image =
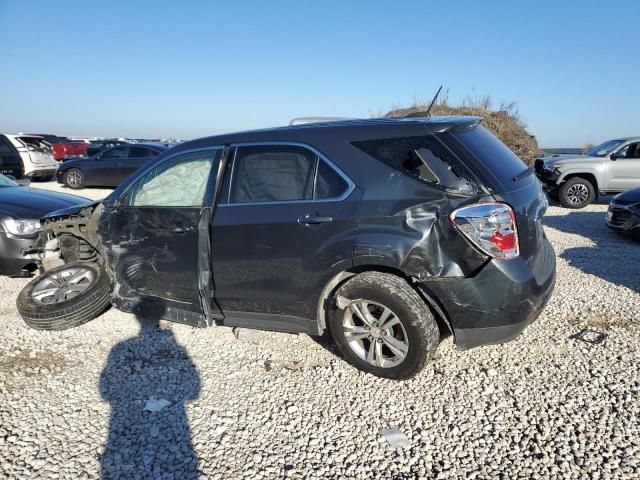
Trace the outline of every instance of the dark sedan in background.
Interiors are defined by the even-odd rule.
[[[39,218],[53,211],[91,202],[90,200],[79,196],[35,189],[19,185],[4,175],[0,175],[0,275],[21,276],[27,276],[37,268],[36,259],[23,256],[23,251],[32,249],[41,229]]]
[[[64,162],[58,169],[56,173],[57,181],[73,189],[79,189],[88,186],[116,187],[141,167],[154,157],[166,150],[165,145],[147,144],[125,144],[108,149],[89,158],[81,158]]]
[[[606,222],[608,227],[619,232],[640,235],[640,188],[636,188],[622,193],[615,196],[611,202],[607,213]]]

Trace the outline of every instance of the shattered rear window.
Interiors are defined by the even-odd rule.
[[[352,145],[370,156],[394,169],[411,176],[431,186],[458,193],[475,193],[476,189],[464,167],[455,156],[440,142],[432,136],[420,136],[378,139],[353,142]]]

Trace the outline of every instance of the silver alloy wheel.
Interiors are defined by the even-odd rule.
[[[588,188],[583,184],[577,183],[569,187],[567,191],[567,197],[569,201],[572,205],[579,205],[583,203],[588,199],[589,193]]]
[[[45,304],[54,304],[63,302],[77,296],[86,290],[94,283],[96,276],[93,270],[86,267],[79,266],[75,266],[49,274],[45,273],[33,288],[31,295],[36,303]]]
[[[66,180],[69,185],[73,187],[77,187],[81,186],[82,182],[82,175],[79,171],[75,170],[72,170],[67,173]]]
[[[356,355],[370,364],[377,367],[389,368],[398,365],[405,359],[409,349],[408,337],[404,327],[396,315],[387,306],[365,299],[353,300],[346,308],[342,324],[346,341]]]

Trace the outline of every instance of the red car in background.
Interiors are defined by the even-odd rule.
[[[66,157],[66,153],[65,149],[64,140],[59,137],[55,135],[49,134],[41,134],[38,133],[34,134],[29,134],[42,137],[46,143],[50,145],[55,161],[62,161]]]
[[[86,153],[90,143],[80,140],[71,140],[67,139],[64,144],[66,158],[73,157],[82,157],[86,156]]]

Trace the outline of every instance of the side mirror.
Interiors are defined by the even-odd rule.
[[[614,161],[621,158],[622,158],[626,157],[618,152],[615,152],[611,154],[609,158],[610,158],[610,160]]]

